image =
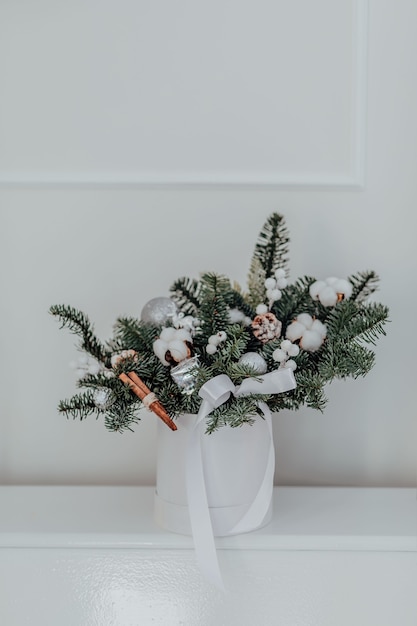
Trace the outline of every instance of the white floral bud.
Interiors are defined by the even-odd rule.
[[[300,350],[297,344],[291,344],[287,351],[289,356],[294,357],[295,357],[299,354]]]
[[[265,288],[268,289],[274,289],[276,286],[276,280],[273,278],[267,278],[264,283]]]
[[[256,307],[256,311],[257,315],[262,315],[268,312],[268,307],[264,304],[260,304]]]
[[[285,340],[283,340],[280,345],[281,349],[287,352],[288,352],[288,349],[293,345],[291,341],[287,339]]]
[[[216,345],[210,343],[206,346],[206,350],[207,354],[213,355],[213,354],[217,352],[217,348]]]
[[[274,301],[276,301],[280,300],[282,296],[282,291],[281,293],[280,289],[272,289],[269,298]]]
[[[293,360],[291,359],[287,361],[286,362],[284,366],[286,368],[293,370],[293,371],[296,370],[297,366],[296,362]]]
[[[277,286],[279,289],[283,289],[287,287],[288,283],[287,279],[284,276],[283,278],[279,278],[277,281]]]
[[[286,273],[284,269],[282,268],[278,268],[275,272],[274,274],[276,279],[278,280],[279,279],[285,277]]]
[[[281,363],[287,359],[287,354],[284,350],[280,349],[276,349],[272,354],[273,359],[276,361]]]

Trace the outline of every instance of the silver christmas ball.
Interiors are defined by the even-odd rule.
[[[93,394],[93,400],[96,407],[100,410],[106,410],[115,402],[116,398],[115,394],[109,389],[105,387],[94,389]]]
[[[254,369],[255,373],[259,374],[263,374],[267,372],[267,364],[263,357],[259,354],[255,352],[249,352],[242,355],[239,360],[239,363],[243,365],[248,365]]]
[[[141,321],[147,324],[159,326],[163,325],[176,314],[178,309],[176,304],[172,299],[165,297],[158,297],[151,300],[145,304],[141,312]]]

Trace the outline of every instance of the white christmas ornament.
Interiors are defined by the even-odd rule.
[[[259,374],[263,374],[267,372],[267,364],[263,357],[258,353],[253,352],[249,352],[242,355],[239,360],[239,364],[251,366],[255,372],[255,373]]]
[[[147,324],[161,326],[165,324],[177,314],[177,305],[172,299],[165,297],[159,297],[152,299],[145,304],[141,312],[141,321]]]
[[[312,283],[309,289],[310,296],[315,300],[319,300],[322,305],[326,307],[331,307],[336,305],[338,301],[345,299],[349,299],[352,293],[352,284],[347,280],[334,277],[330,277],[323,281],[319,280]]]

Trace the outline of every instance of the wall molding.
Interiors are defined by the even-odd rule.
[[[360,190],[364,188],[365,180],[367,115],[367,99],[368,15],[368,0],[352,0],[354,13],[354,28],[352,45],[353,65],[355,72],[355,95],[352,102],[351,137],[351,163],[346,172],[341,174],[325,173],[319,175],[306,172],[245,172],[208,171],[190,172],[184,171],[175,173],[171,172],[112,170],[87,172],[74,170],[41,171],[0,171],[0,188],[70,188],[74,187],[91,188],[153,188],[166,187],[193,188],[197,187],[218,188],[235,186],[242,187],[269,187],[283,189],[323,189]]]

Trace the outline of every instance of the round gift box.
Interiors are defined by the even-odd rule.
[[[232,530],[248,510],[255,498],[264,479],[271,443],[270,431],[265,420],[256,416],[254,425],[245,424],[236,428],[225,426],[220,428],[211,434],[204,434],[204,427],[201,431],[200,442],[208,504],[214,536],[223,536],[233,534]],[[186,457],[190,434],[196,423],[197,415],[191,414],[183,414],[176,419],[178,431],[172,431],[158,419],[157,475],[155,499],[155,521],[163,528],[176,533],[192,535],[187,502],[186,471]],[[257,527],[265,526],[272,518],[272,497],[262,522]]]

